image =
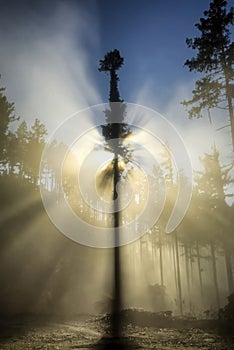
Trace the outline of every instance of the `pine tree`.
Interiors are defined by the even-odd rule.
[[[202,117],[202,111],[205,109],[211,109],[217,107],[226,108],[226,103],[231,127],[232,141],[234,151],[234,119],[232,99],[234,98],[233,88],[234,74],[234,44],[231,40],[230,26],[234,24],[234,18],[233,7],[227,12],[227,1],[223,0],[213,0],[210,4],[209,10],[204,11],[204,18],[201,18],[199,23],[195,24],[201,35],[193,39],[189,38],[186,39],[187,46],[197,51],[197,55],[191,59],[187,59],[185,63],[189,70],[205,74],[202,78],[196,81],[192,99],[188,101],[181,102],[186,108],[192,106],[188,111],[190,118],[195,117]]]
[[[4,93],[5,92],[5,88],[0,88],[0,164],[2,165],[6,164],[7,160],[7,154],[6,156],[7,151],[7,147],[8,139],[7,141],[9,131],[9,127],[12,122],[18,119],[13,113],[14,113],[14,103],[10,103]]]
[[[120,98],[118,87],[118,76],[116,72],[122,65],[124,60],[120,55],[119,51],[116,49],[109,52],[104,56],[104,60],[100,60],[99,65],[99,71],[105,71],[110,72],[110,88],[109,101],[110,109],[106,109],[105,112],[106,120],[107,124],[102,126],[102,132],[105,139],[106,147],[108,149],[114,154],[112,162],[113,188],[113,197],[114,205],[113,226],[115,230],[114,267],[114,295],[112,309],[113,318],[112,325],[112,332],[115,337],[119,337],[121,332],[121,321],[120,312],[122,304],[121,272],[120,259],[119,236],[120,217],[119,213],[117,185],[121,178],[121,172],[119,168],[119,156],[122,155],[122,156],[126,155],[125,148],[120,143],[119,138],[126,136],[124,120],[126,106]],[[116,140],[113,144],[112,140]]]
[[[200,213],[198,218],[202,224],[203,231],[205,239],[210,243],[210,245],[212,256],[215,284],[217,284],[215,261],[215,245],[221,246],[224,252],[226,264],[227,278],[228,280],[229,294],[233,293],[233,281],[231,261],[231,256],[234,243],[232,235],[232,224],[230,216],[230,209],[225,198],[234,196],[231,193],[225,192],[229,185],[233,183],[233,181],[230,175],[230,170],[232,169],[232,165],[221,167],[219,160],[219,153],[214,145],[211,154],[205,154],[204,158],[201,161],[205,170],[199,173],[199,177],[197,180],[198,195],[200,199],[198,209]],[[216,289],[217,301],[218,303],[218,293]]]
[[[18,127],[16,131],[17,143],[17,148],[18,164],[19,174],[22,179],[23,179],[26,172],[27,157],[27,153],[29,138],[29,133],[27,125],[25,121],[22,121]]]
[[[27,163],[27,171],[28,175],[31,180],[30,181],[36,185],[39,183],[37,183],[39,175],[39,170],[42,153],[45,145],[45,143],[44,139],[47,133],[45,126],[41,123],[39,119],[36,118],[29,132],[27,148],[26,152],[27,156],[26,155]]]
[[[9,131],[7,135],[6,144],[6,149],[5,153],[6,153],[5,157],[8,170],[8,174],[14,174],[17,168],[19,163],[18,150],[18,141],[16,136],[14,132]]]

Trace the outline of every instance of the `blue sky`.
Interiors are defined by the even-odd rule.
[[[206,118],[202,120],[189,121],[180,101],[190,98],[197,75],[188,71],[184,64],[185,60],[193,56],[194,52],[186,47],[185,37],[193,37],[198,33],[194,25],[203,15],[203,11],[209,8],[209,0],[178,0],[118,1],[96,0],[36,1],[30,0],[26,1],[0,0],[0,70],[1,78],[0,85],[6,87],[6,94],[11,101],[15,102],[16,114],[30,122],[36,117],[40,118],[50,132],[67,117],[78,110],[102,102],[107,102],[109,85],[108,78],[104,73],[98,72],[98,62],[106,52],[115,48],[119,49],[125,60],[125,64],[120,71],[120,90],[122,98],[127,102],[140,103],[161,113],[178,128],[195,159],[209,149],[214,136],[224,155],[229,152],[230,136],[227,131],[217,133],[214,129],[226,123],[225,116],[214,118],[215,128],[211,127]]]
[[[125,64],[120,73],[121,79],[121,91],[123,98],[132,102],[142,87],[149,81],[160,104],[170,98],[178,84],[182,82],[192,81],[194,77],[183,65],[185,60],[194,53],[186,47],[185,41],[186,37],[194,36],[197,32],[194,25],[208,6],[209,0],[174,0],[122,1],[92,0],[86,1],[73,0],[61,1],[24,1],[1,0],[1,23],[2,41],[6,40],[11,51],[16,44],[19,53],[32,49],[31,42],[43,41],[45,38],[53,40],[53,35],[64,32],[64,39],[71,34],[67,39],[73,41],[77,61],[79,60],[80,44],[88,56],[90,73],[93,77],[96,86],[103,100],[107,99],[108,91],[108,84],[97,70],[98,61],[109,50],[118,48],[125,59]],[[7,76],[10,72],[2,70],[0,65],[1,72],[7,84]],[[74,31],[77,27],[77,37]],[[69,29],[69,22],[73,23]],[[56,16],[60,18],[56,22]],[[86,21],[85,25],[81,22]]]
[[[120,48],[122,53],[125,58],[126,64],[122,72],[122,90],[124,95],[129,99],[133,98],[137,91],[149,79],[155,92],[163,103],[170,95],[177,84],[185,80],[192,79],[187,70],[183,66],[185,59],[192,54],[187,48],[185,42],[185,37],[195,34],[194,24],[199,18],[203,11],[208,1],[187,1],[181,0],[177,1],[169,0],[164,1],[128,1],[126,6],[124,1],[115,2],[101,1],[99,2],[102,6],[99,12],[102,25],[100,29],[101,37],[101,46],[103,53],[112,47]]]

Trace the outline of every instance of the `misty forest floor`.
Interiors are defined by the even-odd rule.
[[[64,320],[58,318],[48,321],[41,317],[19,317],[15,318],[4,318],[0,319],[0,350],[18,350],[41,349],[53,349],[57,350],[76,349],[81,349],[86,350],[94,348],[94,344],[97,344],[104,334],[107,326],[105,318],[97,316],[79,317],[72,320]],[[131,349],[149,349],[168,350],[177,349],[196,350],[200,349],[205,350],[234,350],[234,342],[217,334],[216,331],[185,327],[173,328],[144,327],[130,323],[125,325],[123,335],[129,344],[134,343],[134,346],[130,346]]]

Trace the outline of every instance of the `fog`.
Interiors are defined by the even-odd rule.
[[[3,195],[1,225],[2,230],[0,254],[0,268],[2,284],[0,295],[0,312],[8,314],[25,313],[68,314],[97,312],[103,313],[110,310],[110,302],[113,296],[113,249],[100,249],[83,246],[65,237],[50,221],[42,204],[39,190],[35,188],[39,181],[35,183],[29,181],[30,177],[26,174],[22,181],[23,190],[18,192],[18,184],[14,179],[18,169],[7,181],[2,183]],[[98,89],[94,74],[101,56],[98,17],[95,6],[90,0],[90,11],[80,3],[60,1],[48,7],[43,16],[35,16],[35,9],[23,6],[13,10],[12,15],[5,9],[0,16],[0,61],[1,85],[6,86],[6,94],[10,101],[14,101],[16,113],[31,124],[36,116],[44,123],[50,135],[66,118],[80,110],[102,102],[102,91]],[[175,200],[176,174],[172,179],[172,192],[167,188],[166,215],[159,224],[151,228],[147,227],[146,235],[121,249],[121,265],[124,307],[135,307],[153,311],[172,310],[174,314],[188,313],[203,316],[206,309],[215,310],[224,305],[229,292],[225,258],[225,250],[227,246],[223,246],[222,238],[217,239],[210,236],[216,226],[216,214],[197,219],[197,208],[196,197],[190,212],[178,230],[178,242],[175,235],[164,235],[165,222]],[[223,125],[224,112],[212,115],[213,125],[207,118],[189,121],[180,101],[189,99],[193,82],[180,82],[173,96],[159,112],[174,125],[180,134],[191,159],[193,169],[201,169],[199,157],[210,151],[215,142],[222,164],[230,163],[229,131],[225,129],[220,131],[215,130]],[[145,86],[139,88],[134,98],[134,103],[157,109],[160,103],[151,88],[150,82],[146,78]],[[79,209],[84,220],[88,218],[89,224],[94,225],[106,226],[106,219],[101,215],[96,215],[87,205],[83,204]],[[53,168],[48,169],[50,182],[46,189],[49,193],[53,191],[59,198],[61,188],[56,181],[56,173]],[[75,212],[79,198],[73,186],[65,195],[67,201]],[[230,232],[231,210],[226,217],[222,212],[220,221],[226,223],[222,227],[218,226],[219,234],[226,230]],[[73,169],[67,174],[69,180],[74,179]],[[74,197],[76,201],[76,206],[72,207]],[[91,117],[87,124],[93,125]],[[78,157],[80,164],[83,157]],[[213,222],[210,227],[207,222]]]
[[[1,13],[0,37],[1,51],[0,57],[1,85],[6,86],[8,99],[15,101],[16,113],[28,121],[33,120],[36,116],[44,123],[50,132],[71,114],[83,108],[100,102],[100,95],[90,72],[90,65],[97,65],[88,52],[98,50],[98,25],[93,12],[84,7],[73,2],[57,1],[50,4],[42,14],[37,14],[37,8],[33,11],[28,5],[13,9],[7,8],[6,13]]]

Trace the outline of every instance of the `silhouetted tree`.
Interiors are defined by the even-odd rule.
[[[120,52],[116,49],[115,50],[108,52],[104,57],[104,59],[99,61],[99,71],[111,72],[110,73],[110,86],[109,101],[112,102],[121,102],[121,101],[117,84],[119,80],[118,76],[116,72],[122,66],[124,61],[123,57],[120,56]]]
[[[166,199],[163,213],[160,218],[159,222],[160,228],[160,232],[161,230],[164,235],[166,226],[177,196],[178,185],[177,182],[177,177],[174,172],[175,168],[173,164],[173,160],[171,155],[171,151],[167,144],[167,148],[165,148],[161,155],[163,159],[162,165],[164,170],[163,171],[165,177],[166,191]],[[177,297],[176,301],[180,314],[183,314],[182,286],[181,269],[180,245],[178,232],[179,231],[175,230],[172,235],[171,243],[173,247],[173,259],[175,278]],[[163,262],[160,262],[160,269],[162,269]],[[160,257],[162,253],[160,250],[160,255]],[[162,237],[161,240],[162,243]]]
[[[129,160],[129,149],[119,140],[127,137],[130,133],[128,126],[124,122],[126,106],[120,98],[118,87],[118,76],[116,72],[123,64],[123,57],[121,57],[119,51],[116,49],[109,52],[104,56],[104,59],[99,61],[99,71],[110,72],[110,86],[109,103],[110,109],[106,109],[105,112],[106,120],[107,124],[102,126],[102,131],[106,144],[106,148],[114,154],[112,162],[113,186],[113,194],[114,208],[113,227],[115,227],[115,237],[114,260],[114,293],[112,314],[113,314],[112,330],[115,337],[119,337],[121,333],[121,321],[120,312],[122,305],[121,295],[122,291],[121,284],[120,256],[119,237],[120,215],[119,211],[117,185],[121,178],[122,171],[119,167],[119,157],[124,157],[126,164]]]
[[[193,106],[189,111],[189,117],[201,117],[203,109],[210,109],[216,107],[226,108],[225,103],[227,103],[231,128],[233,148],[234,151],[234,120],[232,98],[234,98],[233,89],[234,72],[233,68],[234,62],[234,44],[231,40],[230,26],[234,23],[234,18],[233,7],[227,13],[227,1],[223,0],[213,0],[210,4],[209,10],[204,11],[204,17],[200,19],[200,23],[195,24],[201,35],[193,39],[189,38],[186,39],[187,46],[197,51],[197,55],[191,59],[186,60],[185,65],[192,71],[196,71],[205,75],[202,78],[196,81],[195,88],[193,91],[193,99],[181,103],[186,107]]]
[[[17,145],[18,164],[18,168],[19,174],[22,179],[25,177],[26,172],[27,156],[28,148],[29,132],[27,124],[25,121],[22,121],[18,127],[16,131]]]
[[[40,163],[43,150],[45,146],[45,141],[44,139],[47,133],[44,123],[43,125],[38,118],[36,118],[30,130],[28,135],[27,152],[26,160],[27,162],[27,173],[29,177],[30,180],[36,185],[38,185],[39,171]]]
[[[215,249],[217,245],[221,246],[223,249],[225,257],[229,290],[230,294],[233,290],[233,282],[231,260],[232,248],[233,244],[232,231],[230,216],[230,208],[225,199],[230,195],[223,190],[233,182],[229,174],[232,166],[221,168],[219,161],[219,154],[215,146],[213,148],[211,154],[206,154],[201,160],[204,168],[204,172],[198,172],[199,176],[197,179],[198,198],[200,198],[198,204],[198,216],[200,231],[204,233],[203,240],[205,239],[210,246],[213,270],[214,284],[215,287],[217,304],[219,305],[219,297],[217,271],[216,266]]]
[[[5,88],[0,88],[0,165],[4,165],[7,161],[7,155],[6,155],[8,143],[7,138],[8,138],[9,128],[10,124],[14,121],[18,119],[14,114],[14,103],[10,103],[4,93],[5,92]]]
[[[18,142],[16,134],[10,131],[9,131],[7,135],[6,141],[5,158],[7,169],[8,174],[13,174],[17,169],[19,163],[18,148]]]

